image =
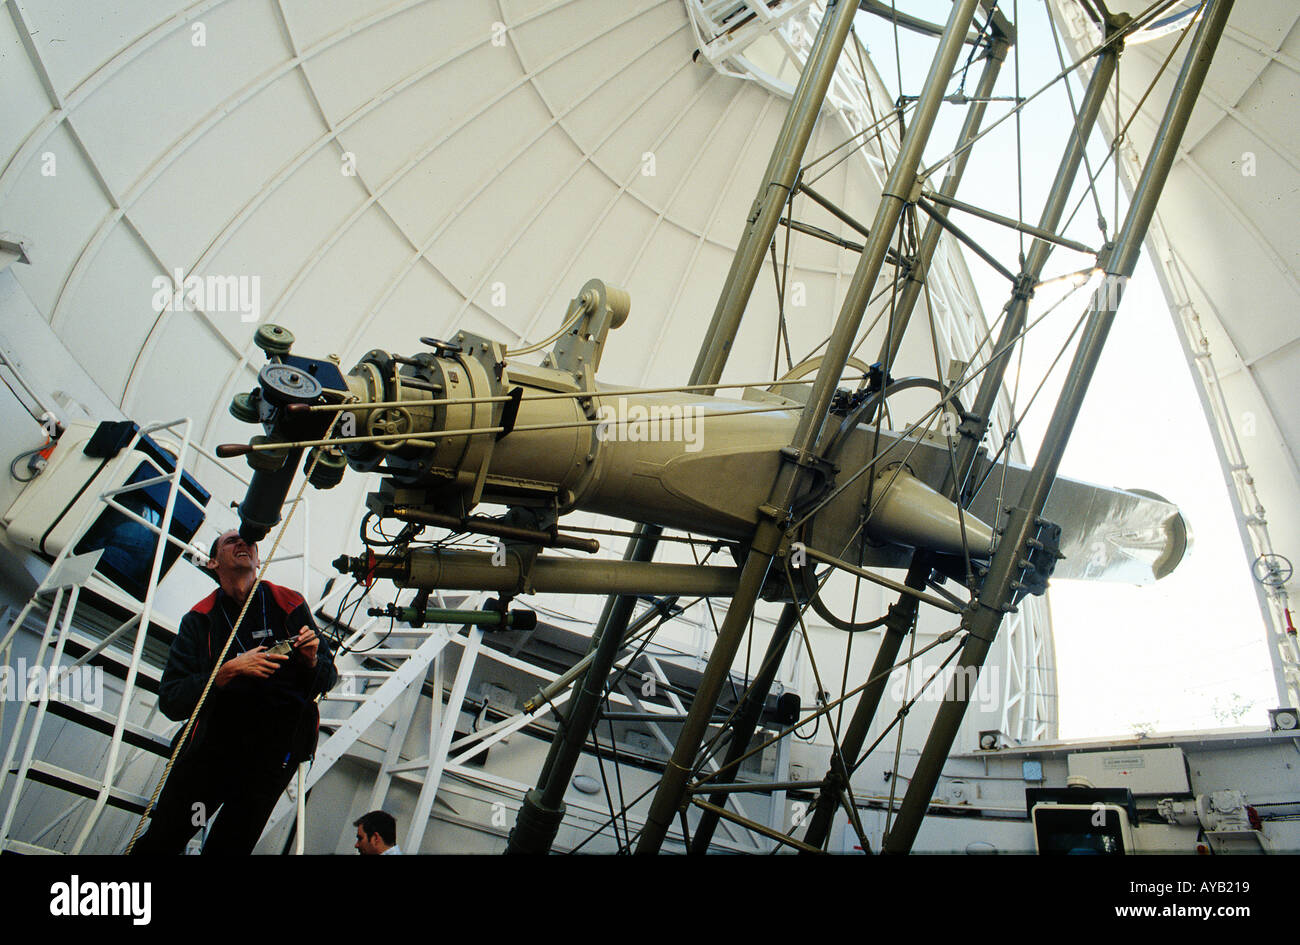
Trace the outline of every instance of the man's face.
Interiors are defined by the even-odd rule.
[[[240,537],[237,530],[230,530],[219,537],[216,548],[216,556],[209,563],[209,567],[214,569],[219,576],[234,574],[245,571],[256,571],[260,564],[256,544],[249,544]]]
[[[378,834],[367,835],[359,824],[356,829],[356,839],[355,848],[361,855],[377,855],[381,852],[378,848],[379,836]]]

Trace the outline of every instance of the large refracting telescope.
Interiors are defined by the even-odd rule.
[[[372,349],[345,375],[334,361],[291,354],[292,336],[279,326],[262,325],[256,339],[268,356],[255,391],[235,396],[230,412],[265,429],[249,443],[221,446],[220,455],[246,455],[255,475],[239,510],[244,537],[259,541],[273,528],[300,465],[318,489],[338,484],[348,467],[384,477],[367,505],[379,517],[494,536],[506,554],[416,548],[338,560],[340,570],[413,588],[494,591],[506,597],[530,592],[731,596],[737,568],[545,555],[547,547],[595,552],[596,542],[561,530],[563,516],[577,510],[690,531],[742,546],[751,535],[783,461],[802,406],[797,381],[742,389],[740,397],[721,396],[724,385],[639,390],[598,383],[596,376],[607,337],[630,315],[628,294],[592,279],[571,302],[553,347],[538,366],[519,363],[499,342],[464,331],[447,341],[424,338],[426,350],[406,356]],[[977,576],[996,547],[1000,509],[993,489],[978,489],[963,509],[941,493],[951,466],[944,431],[963,421],[960,393],[930,380],[886,378],[867,370],[854,389],[841,390],[815,456],[803,458],[813,472],[788,524],[786,552],[801,577],[796,593],[815,592],[801,566],[812,561],[859,569],[902,569],[917,548],[933,553],[937,572],[962,580]],[[1187,532],[1178,510],[1156,496],[1058,479],[1043,515],[1055,526],[1024,576],[1022,593],[1042,593],[1049,575],[1146,583],[1170,573],[1187,549]],[[930,388],[936,405],[927,416],[946,420],[892,432],[872,422],[885,397],[914,388]],[[785,574],[774,573],[764,594],[776,600],[793,597]],[[1008,462],[997,471],[1013,495],[1026,471]],[[967,478],[971,485],[985,480],[991,461],[981,456]],[[505,508],[504,514],[484,516],[481,507]],[[869,578],[897,586],[873,571]]]

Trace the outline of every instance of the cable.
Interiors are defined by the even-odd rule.
[[[395,617],[390,617],[390,622],[387,630],[380,639],[370,646],[363,649],[359,649],[348,647],[341,648],[341,652],[351,653],[353,656],[369,653],[381,647],[389,638],[395,628]],[[361,601],[358,601],[357,606],[359,607]]]
[[[350,653],[354,655],[360,655],[372,652],[382,646],[392,634],[395,628],[395,617],[391,617],[388,629],[375,643],[363,649],[347,646],[340,636],[338,640],[339,645],[338,654]],[[350,628],[357,611],[366,598],[364,594],[356,602],[344,623]],[[346,606],[346,599],[360,583],[359,578],[344,596],[344,602],[341,603],[335,623],[337,627],[344,606]]]
[[[347,600],[355,589],[361,585],[361,577],[356,577],[351,585],[341,598],[335,615],[331,620],[329,625],[323,632],[331,637],[342,653],[345,641],[345,637],[341,631],[342,623],[342,613],[347,604]]]
[[[820,726],[821,714],[813,715],[814,723],[814,730],[807,736],[800,735],[796,729],[792,733],[794,737],[807,743],[813,742],[819,732]],[[819,692],[817,703],[824,707],[826,703]],[[853,639],[850,635],[849,640]],[[840,708],[842,709],[842,703]]]
[[[416,523],[405,523],[402,529],[395,538],[389,538],[382,528],[383,516],[379,517],[376,529],[381,537],[377,539],[367,535],[366,528],[371,519],[377,515],[372,509],[363,517],[359,530],[360,540],[368,547],[391,547],[407,545],[418,537],[424,530],[424,525]],[[463,533],[451,533],[452,537]]]
[[[40,453],[49,447],[53,441],[47,439],[46,443],[35,448],[17,454],[10,463],[10,474],[16,480],[23,483],[28,483],[32,481],[40,475],[41,469],[34,470],[32,475],[26,478],[18,474],[16,467],[19,462],[27,457],[35,455]]]
[[[554,342],[566,332],[587,310],[586,305],[579,305],[578,309],[573,316],[567,319],[555,333],[543,340],[532,345],[517,349],[506,349],[505,355],[511,357],[532,353]]]

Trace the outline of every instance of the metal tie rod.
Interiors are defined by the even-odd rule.
[[[922,194],[928,201],[955,209],[1030,235],[1081,253],[1096,256],[1099,251],[1079,242],[1075,241],[1030,224],[1022,222],[926,189]]]
[[[1120,303],[1123,284],[1136,268],[1143,241],[1233,5],[1233,0],[1207,0],[1194,38],[1181,69],[1129,207],[1128,213],[1105,267],[1111,292],[1097,291],[1089,308],[1087,325],[1020,500],[1011,513],[1001,543],[992,560],[974,611],[962,625],[969,631],[958,667],[958,679],[973,669],[978,674],[996,638],[1005,612],[1012,608],[1013,589],[1023,569],[1024,553],[1041,523],[1040,517]],[[884,853],[909,853],[969,704],[969,692],[950,685],[936,716],[900,808],[899,815],[881,848]]]

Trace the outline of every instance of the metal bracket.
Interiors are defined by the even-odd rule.
[[[503,428],[496,436],[496,440],[499,441],[512,432],[519,412],[523,391],[523,387],[514,387],[509,392],[510,399],[505,405],[498,425]]]

